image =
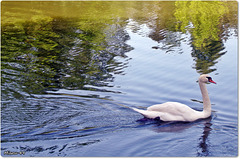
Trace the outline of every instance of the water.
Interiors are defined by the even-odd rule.
[[[238,155],[238,82],[237,62],[238,57],[237,14],[237,2],[173,2],[33,2],[29,3],[21,2],[2,2],[2,81],[1,128],[1,156],[125,156],[185,157],[208,156],[220,157]],[[197,80],[201,73],[209,73],[217,85],[211,84],[207,85],[212,105],[212,117],[190,123],[180,122],[163,122],[156,120],[144,120],[141,115],[128,108],[133,107],[145,109],[150,105],[172,101],[181,102],[197,110],[202,110],[202,100]],[[211,7],[211,11],[203,10],[205,6]],[[203,14],[198,14],[193,8]],[[186,19],[182,18],[184,12]]]

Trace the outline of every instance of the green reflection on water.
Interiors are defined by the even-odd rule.
[[[184,33],[188,31],[191,33],[192,43],[193,53],[192,51],[192,56],[195,62],[195,69],[200,73],[209,73],[215,71],[216,69],[211,67],[217,63],[219,58],[227,52],[222,52],[224,49],[223,41],[226,37],[229,31],[228,29],[232,27],[235,28],[234,25],[236,24],[237,16],[237,10],[232,8],[238,4],[235,2],[209,1],[210,2],[193,1],[175,1],[176,6],[176,10],[174,15],[175,15],[178,22],[176,28],[180,30]],[[232,18],[229,17],[230,13],[232,16]]]
[[[120,19],[113,19],[110,14],[101,15],[92,13],[93,10],[98,7],[99,3],[92,3],[95,5],[89,5],[90,16],[86,13],[82,16],[67,18],[63,16],[59,17],[57,13],[55,18],[42,13],[48,8],[42,10],[30,9],[34,14],[29,17],[29,12],[26,12],[27,8],[31,6],[39,5],[46,8],[50,1],[46,4],[41,2],[27,3],[20,3],[21,5],[16,8],[15,3],[3,3],[4,8],[2,14],[2,82],[10,84],[5,86],[21,94],[22,87],[19,91],[15,84],[13,87],[13,81],[17,81],[23,87],[23,91],[29,93],[42,93],[47,88],[55,88],[84,89],[83,86],[87,84],[98,85],[105,85],[104,80],[111,80],[112,76],[108,73],[113,71],[114,67],[108,70],[107,65],[117,66],[118,65],[112,58],[117,55],[121,56],[125,52],[133,49],[124,43],[128,38],[123,30],[124,22]],[[23,7],[21,17],[18,13],[8,12],[19,7]],[[65,7],[64,3],[54,2],[50,2],[57,7],[59,4]],[[117,48],[121,47],[116,53],[111,50],[110,46]],[[116,44],[110,43],[117,40]],[[10,4],[10,7],[4,6]],[[26,7],[20,6],[26,4]],[[67,13],[71,13],[69,9]],[[117,35],[121,37],[114,37]]]
[[[197,48],[203,48],[210,43],[212,42],[210,41],[215,41],[220,40],[219,34],[221,33],[219,28],[220,20],[223,16],[225,14],[229,12],[225,2],[214,1],[212,2],[190,1],[179,1],[177,2],[176,3],[176,10],[175,15],[178,21],[182,23],[178,23],[177,28],[178,27],[182,30],[180,31],[186,32],[187,28],[192,28],[190,29],[193,39],[193,45]]]
[[[69,2],[66,1],[62,2],[2,2],[2,49],[2,91],[7,97],[9,90],[15,92],[13,96],[20,96],[22,92],[33,93],[42,93],[47,89],[59,88],[76,89],[88,89],[83,86],[89,84],[91,85],[102,86],[108,85],[108,82],[113,80],[113,73],[121,64],[114,60],[114,56],[121,56],[125,57],[124,53],[130,51],[132,48],[124,43],[129,38],[127,34],[124,30],[129,19],[132,19],[138,23],[132,27],[133,32],[139,30],[142,24],[146,24],[152,31],[148,36],[154,40],[171,46],[178,47],[181,40],[175,34],[180,31],[184,33],[190,32],[192,38],[191,43],[193,50],[191,54],[195,62],[195,69],[200,73],[207,73],[215,71],[213,67],[224,53],[223,39],[228,37],[229,28],[237,29],[237,2],[202,2],[198,1],[140,2]],[[171,39],[169,35],[174,35],[175,39]]]

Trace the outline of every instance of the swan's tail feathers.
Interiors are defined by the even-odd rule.
[[[143,115],[144,115],[144,114],[146,110],[141,110],[136,108],[132,108],[133,110]]]
[[[130,108],[137,112],[141,114],[145,117],[147,118],[154,119],[160,116],[158,115],[160,114],[155,113],[157,112],[152,111],[142,110],[135,108]]]

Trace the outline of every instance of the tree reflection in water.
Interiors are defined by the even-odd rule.
[[[114,56],[119,56],[126,57],[125,53],[133,49],[124,42],[130,38],[125,30],[125,28],[130,19],[135,22],[131,28],[133,32],[137,32],[143,25],[148,27],[151,31],[146,35],[161,45],[153,48],[162,50],[168,53],[183,53],[181,49],[181,43],[184,39],[185,33],[191,37],[189,41],[191,45],[192,49],[191,55],[195,63],[193,67],[199,74],[206,73],[210,73],[216,71],[216,64],[221,56],[225,54],[224,49],[223,40],[229,38],[229,29],[233,29],[237,30],[237,16],[234,2],[222,2],[218,1],[210,2],[188,1],[173,1],[171,2],[126,2],[122,3],[114,2],[47,2],[19,3],[20,7],[32,8],[41,4],[39,9],[30,9],[32,14],[30,14],[24,10],[16,13],[11,10],[18,2],[4,2],[2,16],[2,76],[2,83],[7,85],[3,87],[19,87],[12,84],[14,80],[25,88],[20,88],[23,92],[32,93],[42,93],[47,89],[57,89],[61,88],[74,89],[86,89],[84,85],[107,86],[109,82],[113,81],[112,74],[118,72],[114,70],[121,64],[114,60]],[[54,6],[54,16],[45,14],[49,4],[64,7],[64,11],[58,9]],[[70,12],[74,9],[74,13]]]
[[[195,66],[193,66],[194,70],[195,68],[199,74],[207,74],[216,71],[216,68],[214,68],[215,64],[217,64],[220,57],[226,53],[227,52],[222,50],[224,50],[224,46],[222,42],[223,41],[212,41],[210,44],[201,49],[193,47],[193,51],[191,54],[194,59],[195,63]]]
[[[233,9],[236,4],[227,2],[215,1],[204,2],[200,1],[178,1],[174,2],[153,2],[151,9],[143,3],[143,6],[152,17],[139,18],[137,15],[141,15],[139,12],[135,13],[133,19],[135,22],[134,32],[139,32],[141,35],[141,25],[146,24],[150,29],[150,30],[147,36],[158,43],[158,46],[152,46],[153,49],[160,49],[168,53],[185,53],[181,47],[182,42],[188,40],[192,49],[191,54],[195,63],[193,67],[199,74],[215,72],[216,70],[215,66],[218,62],[220,57],[226,53],[224,50],[225,48],[223,43],[229,36],[229,30],[237,30],[236,24],[237,14]]]
[[[223,16],[230,12],[228,7],[227,3],[218,1],[212,2],[206,2],[194,1],[184,2],[178,1],[174,4],[176,4],[176,9],[175,16],[178,21],[176,27],[181,31],[185,33],[190,32],[192,40],[192,46],[193,50],[191,54],[194,59],[195,63],[194,69],[196,69],[199,74],[210,73],[216,71],[215,65],[220,57],[227,52],[221,52],[224,50],[223,39],[224,32],[228,32],[220,25],[225,25],[219,23],[227,18]]]
[[[43,15],[37,15],[30,19],[19,21],[18,17],[14,21],[2,23],[2,75],[2,81],[5,88],[3,93],[6,98],[12,96],[7,93],[15,88],[16,94],[23,94],[23,92],[30,94],[44,93],[46,90],[63,88],[72,89],[89,89],[84,87],[85,85],[106,86],[113,79],[112,72],[115,72],[116,67],[120,73],[120,63],[114,60],[115,55],[125,57],[124,53],[133,49],[124,42],[130,38],[124,30],[124,22],[119,19],[114,23],[112,19],[103,19],[104,22],[91,20],[70,18],[53,18]],[[3,17],[9,17],[8,12]],[[15,14],[10,15],[15,17]]]

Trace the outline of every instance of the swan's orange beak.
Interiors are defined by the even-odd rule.
[[[209,79],[209,82],[216,84],[216,82],[215,82],[211,79]]]

